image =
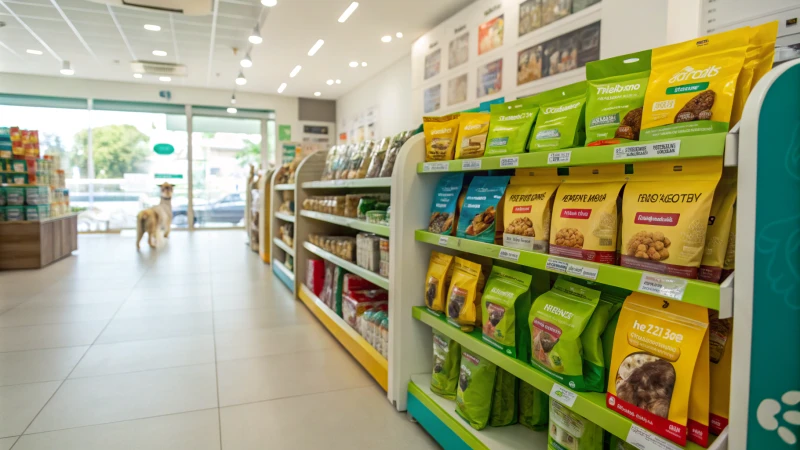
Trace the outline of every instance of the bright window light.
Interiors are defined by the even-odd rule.
[[[337,22],[343,23],[347,20],[354,11],[358,8],[359,4],[358,2],[352,2],[339,18]]]
[[[287,87],[287,83],[282,83],[279,87],[277,91],[278,93],[282,93],[286,88]]]
[[[290,73],[290,77],[293,78],[299,73],[302,67],[299,65],[298,65],[294,67],[294,68]]]
[[[308,52],[308,56],[314,56],[316,53],[322,46],[324,44],[324,40],[320,39],[316,41],[316,42]]]
[[[162,28],[158,25],[150,24],[145,24],[143,28],[149,31],[160,31],[161,29]]]

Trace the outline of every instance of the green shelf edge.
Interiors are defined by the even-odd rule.
[[[508,356],[487,344],[481,339],[481,330],[477,329],[470,333],[466,333],[448,323],[444,317],[435,315],[423,306],[412,307],[412,317],[456,341],[463,347],[483,357],[539,390],[549,395],[555,382],[547,375],[528,364]],[[626,440],[633,422],[607,408],[605,401],[605,394],[590,392],[576,392],[577,396],[573,405],[570,409],[622,439]],[[703,447],[690,442],[683,449],[690,450],[699,450]]]
[[[495,259],[500,259],[499,254],[502,249],[519,251],[519,259],[516,263],[525,266],[556,273],[563,273],[546,268],[548,259],[552,258],[564,261],[571,261],[586,267],[598,269],[597,277],[594,281],[604,284],[651,295],[657,295],[650,292],[639,291],[639,285],[643,273],[650,273],[642,271],[613,265],[594,263],[528,251],[513,249],[493,244],[489,244],[452,236],[445,236],[422,230],[416,230],[415,235],[416,241],[431,244],[472,254],[484,256]],[[716,310],[720,310],[720,288],[718,284],[695,280],[686,280],[687,284],[681,301],[705,307]],[[443,237],[447,237],[447,244],[443,246],[440,242]]]
[[[385,289],[389,290],[389,280],[372,271],[363,268],[354,263],[352,263],[336,256],[308,242],[304,242],[304,247],[312,253],[341,267],[346,270],[367,280]]]
[[[448,165],[448,170],[425,171],[425,163],[417,163],[417,173],[431,173],[462,172],[480,170],[490,170],[520,168],[553,167],[563,167],[608,164],[617,164],[663,160],[723,156],[727,133],[715,133],[711,134],[669,139],[639,142],[642,144],[650,144],[677,140],[681,142],[679,155],[655,158],[613,160],[614,148],[634,145],[638,143],[629,143],[603,146],[570,148],[551,151],[532,152],[508,155],[478,158],[481,162],[481,168],[463,170],[462,162],[471,160],[457,160],[445,161]],[[548,164],[549,153],[561,153],[563,152],[571,152],[570,162]],[[518,157],[518,165],[514,167],[500,167],[500,159],[508,157]]]
[[[302,210],[299,215],[306,217],[351,228],[362,231],[373,233],[385,237],[389,237],[390,231],[389,226],[370,223],[362,220],[330,214],[316,212],[314,211]]]

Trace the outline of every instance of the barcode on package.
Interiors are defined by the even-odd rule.
[[[424,163],[423,168],[423,172],[437,172],[448,171],[450,165],[446,162],[427,162],[429,163]]]
[[[462,170],[477,170],[481,169],[482,163],[483,162],[479,159],[470,159],[466,160],[462,160]]]
[[[661,142],[627,146],[621,147],[615,147],[613,158],[615,160],[642,159],[669,157],[675,157],[679,156],[680,148],[680,141],[668,141]]]
[[[503,168],[507,168],[516,167],[520,164],[519,163],[518,157],[504,157],[500,159],[500,167]]]
[[[553,152],[548,154],[548,164],[560,164],[569,163],[571,159],[571,151],[564,152]]]
[[[499,253],[498,258],[503,259],[510,261],[517,262],[519,259],[520,253],[517,251],[509,250],[504,248],[502,249],[501,249]]]

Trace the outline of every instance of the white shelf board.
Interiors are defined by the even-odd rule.
[[[293,257],[295,256],[295,253],[291,246],[290,246],[279,238],[273,238],[273,241],[275,245],[283,250],[288,254]]]
[[[294,184],[276,184],[274,188],[277,191],[295,190],[296,185]]]
[[[306,217],[351,228],[362,231],[368,232],[387,237],[390,235],[390,230],[388,225],[373,224],[362,220],[325,213],[321,213],[313,211],[303,210],[300,211],[300,215]]]
[[[339,180],[319,181],[305,182],[301,184],[304,189],[324,189],[347,188],[359,188],[382,187],[390,187],[392,178],[388,177],[381,178],[375,178],[355,179]]]
[[[290,270],[281,262],[277,259],[273,259],[273,263],[276,268],[282,272],[294,283],[295,277],[294,273]]]
[[[295,223],[295,216],[293,215],[277,212],[274,213],[275,217],[284,221]]]

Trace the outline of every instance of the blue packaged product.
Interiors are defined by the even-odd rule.
[[[510,179],[510,176],[476,176],[470,184],[459,217],[457,232],[456,236],[488,243],[496,243],[496,224],[500,217],[502,210],[500,203]],[[503,239],[501,232],[499,238]]]
[[[459,195],[462,189],[464,174],[462,173],[445,174],[438,182],[434,195],[429,223],[428,231],[434,233],[448,235],[453,235],[458,199]]]

